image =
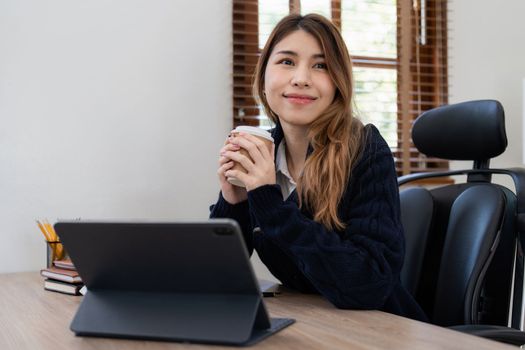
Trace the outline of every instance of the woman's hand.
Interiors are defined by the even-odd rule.
[[[218,174],[221,191],[223,197],[228,203],[232,204],[236,204],[243,201],[247,199],[247,192],[245,188],[240,187],[233,185],[227,181],[227,177],[224,173],[234,166],[234,162],[229,158],[224,155],[228,152],[236,152],[241,148],[237,145],[230,144],[230,137],[229,137],[220,151],[219,166],[217,173]]]
[[[239,133],[229,141],[232,147],[239,147],[244,149],[248,152],[250,157],[248,157],[233,149],[227,149],[224,153],[225,157],[239,163],[246,170],[246,174],[240,170],[235,170],[231,169],[233,165],[225,169],[224,175],[227,177],[235,177],[244,183],[247,191],[252,190],[263,185],[276,183],[274,156],[274,147],[273,143],[270,151],[266,144],[260,139],[250,134],[244,133]]]

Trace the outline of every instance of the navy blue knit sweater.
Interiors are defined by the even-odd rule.
[[[297,195],[295,191],[284,201],[279,185],[265,185],[249,191],[247,200],[231,206],[220,194],[217,203],[211,207],[210,218],[233,218],[240,224],[249,253],[255,248],[264,264],[284,285],[305,292],[318,292],[339,308],[360,309],[377,309],[420,320],[426,320],[424,313],[400,282],[400,272],[404,257],[404,239],[400,216],[400,207],[396,174],[390,149],[374,125],[367,125],[364,130],[366,136],[362,151],[352,171],[349,183],[338,208],[339,216],[346,225],[345,231],[329,231],[321,224],[313,220],[311,213],[298,207]],[[279,125],[272,132],[277,147],[284,135]]]

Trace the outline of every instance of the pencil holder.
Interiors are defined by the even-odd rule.
[[[46,241],[47,250],[46,255],[46,267],[52,267],[55,260],[60,260],[64,258],[65,256],[65,251],[61,242],[59,241]]]

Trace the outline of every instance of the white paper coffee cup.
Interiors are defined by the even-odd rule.
[[[274,140],[269,132],[263,129],[257,127],[247,126],[239,126],[231,132],[232,136],[241,132],[255,136],[264,141],[269,151],[271,151]],[[235,177],[228,177],[227,180],[230,183],[236,186],[245,187],[244,183]],[[236,161],[232,169],[241,171],[245,173],[248,172],[238,163]],[[251,159],[248,153],[245,149],[241,148],[238,152],[246,156]]]

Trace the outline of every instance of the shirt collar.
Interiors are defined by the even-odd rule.
[[[296,185],[296,184],[289,172],[287,165],[286,154],[285,150],[286,150],[285,140],[283,138],[282,140],[279,144],[276,154],[276,158],[275,162],[276,168],[276,173],[280,173],[284,175],[292,184]]]

